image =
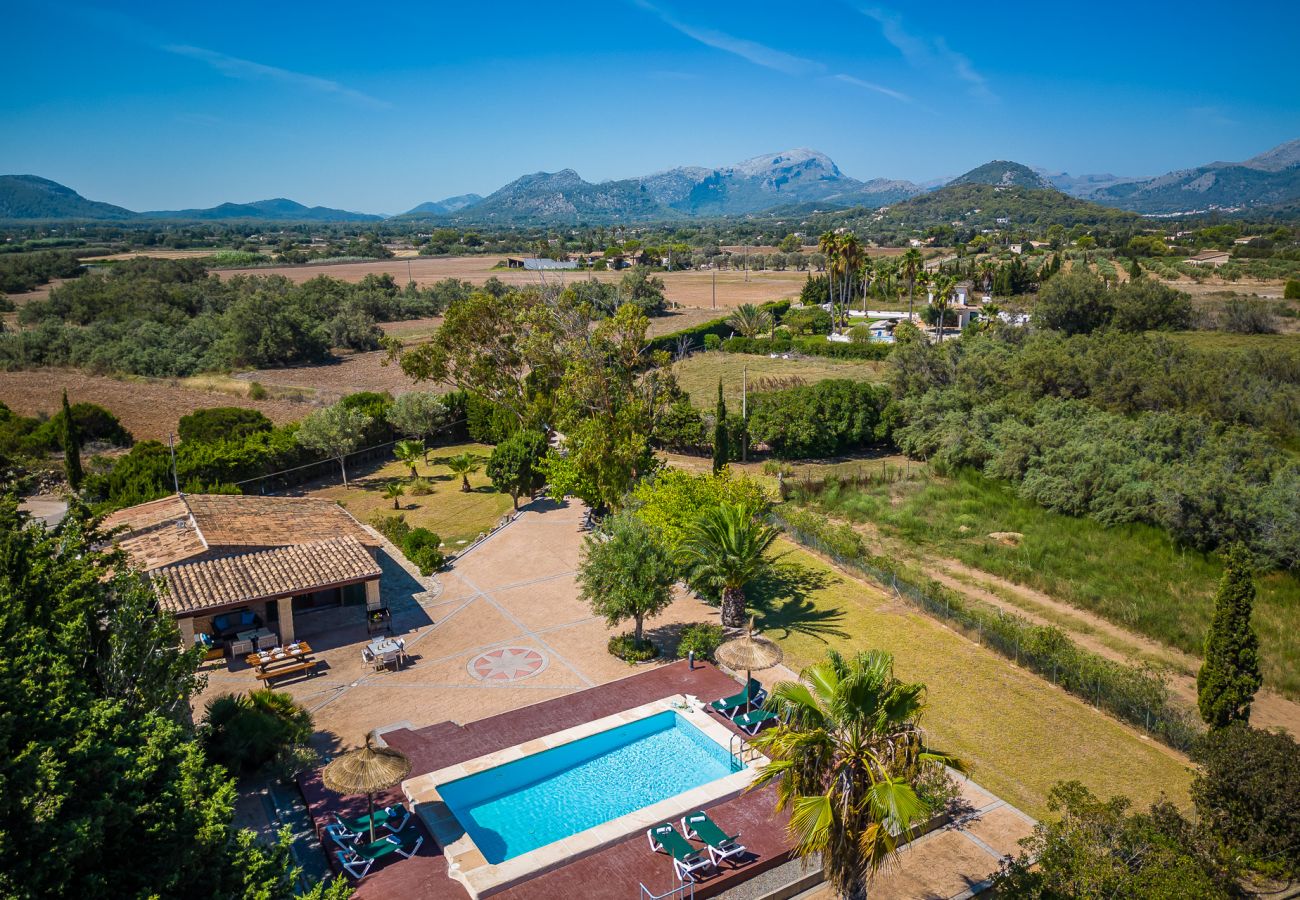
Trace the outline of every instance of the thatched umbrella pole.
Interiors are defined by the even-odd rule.
[[[405,755],[392,748],[374,746],[374,733],[367,733],[365,747],[344,753],[326,765],[322,771],[322,780],[327,788],[345,795],[365,793],[368,800],[368,818],[371,843],[375,842],[374,805],[374,793],[388,789],[399,783],[411,773],[411,762]]]

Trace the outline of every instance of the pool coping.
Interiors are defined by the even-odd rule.
[[[446,783],[668,711],[679,713],[726,751],[730,751],[737,734],[707,713],[705,705],[682,694],[676,694],[403,781],[402,790],[443,851],[449,877],[459,881],[474,900],[490,895],[567,864],[666,821],[671,821],[692,811],[736,797],[746,789],[768,758],[750,750],[742,770],[496,864],[490,864],[441,798],[438,788]]]

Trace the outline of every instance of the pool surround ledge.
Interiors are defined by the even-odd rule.
[[[699,705],[691,705],[683,694],[674,695],[403,781],[401,790],[443,850],[449,876],[459,881],[474,900],[486,897],[595,852],[666,821],[673,821],[690,812],[737,797],[750,785],[758,772],[769,760],[752,749],[745,754],[745,766],[734,773],[546,845],[495,864],[490,864],[440,795],[438,787],[476,773],[665,712],[676,712],[725,750],[730,751],[734,733]]]

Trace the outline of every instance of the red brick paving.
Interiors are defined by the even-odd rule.
[[[411,757],[413,777],[674,694],[689,693],[708,700],[736,692],[736,682],[708,664],[697,663],[692,671],[684,661],[465,725],[446,722],[417,730],[401,729],[384,734],[386,742]],[[507,900],[568,896],[604,900],[627,900],[638,896],[640,882],[659,894],[675,883],[668,856],[650,851],[644,834],[637,835],[493,896]],[[725,830],[738,831],[751,854],[744,863],[701,878],[695,896],[708,898],[788,859],[791,844],[786,831],[786,815],[774,812],[774,790],[769,788],[708,807],[710,813]],[[437,900],[467,900],[465,888],[447,876],[445,859],[428,834],[419,854],[410,860],[395,859],[377,868],[358,886],[357,898],[433,898]],[[318,830],[335,811],[346,816],[365,812],[365,797],[342,797],[324,788],[316,771],[299,780]],[[376,799],[385,803],[403,799],[398,788]]]

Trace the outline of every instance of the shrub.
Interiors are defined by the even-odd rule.
[[[253,400],[262,400],[268,398],[269,392],[260,382],[254,381],[250,383],[247,394],[248,397]]]
[[[889,399],[888,390],[866,383],[843,379],[831,379],[800,387],[754,395],[751,407],[750,436],[756,441],[767,443],[776,457],[787,459],[829,456],[886,438],[881,413]]]
[[[1285,282],[1284,293],[1284,299],[1300,299],[1300,279],[1289,279]]]
[[[308,742],[313,730],[312,716],[307,710],[299,706],[289,694],[260,688],[245,695],[224,694],[209,700],[200,729],[201,740],[209,758],[236,775],[256,772],[271,763],[280,755]]]
[[[1246,854],[1254,866],[1268,873],[1288,877],[1300,876],[1300,808],[1295,801],[1300,795],[1300,746],[1287,734],[1252,729],[1241,723],[1207,733],[1192,754],[1201,767],[1190,790],[1200,819],[1229,846]]]
[[[793,309],[786,314],[782,320],[782,324],[789,328],[794,334],[821,335],[829,334],[833,328],[833,320],[831,314],[819,306],[806,306],[799,309]]]
[[[403,514],[391,515],[384,515],[380,514],[371,519],[372,526],[394,545],[400,548],[404,545],[407,536],[411,530],[411,526],[407,523]]]
[[[134,438],[121,424],[115,415],[105,408],[93,403],[77,403],[70,407],[77,437],[82,446],[92,442],[102,442],[122,447],[130,447]],[[64,414],[62,409],[50,419],[36,427],[23,441],[23,447],[27,452],[40,453],[63,449]]]
[[[720,348],[722,341],[721,337],[717,334],[709,333],[704,336],[703,342],[706,351],[714,351]]]
[[[427,478],[421,476],[411,479],[407,486],[407,493],[413,496],[424,496],[433,493],[434,489],[433,483]]]
[[[631,631],[611,637],[607,645],[608,652],[612,655],[630,663],[644,662],[653,659],[658,655],[658,651],[653,642],[648,639],[643,639],[638,645]]]
[[[850,342],[855,345],[870,344],[872,340],[871,328],[867,325],[861,324],[853,326],[849,331]]]
[[[408,559],[419,568],[421,574],[427,576],[441,569],[445,564],[445,555],[440,549],[442,541],[438,535],[423,527],[409,529],[401,546]]]
[[[1242,334],[1255,334],[1272,333],[1277,330],[1272,315],[1264,302],[1239,299],[1228,300],[1224,306],[1219,319],[1220,327],[1226,331]]]
[[[258,432],[270,432],[274,426],[270,419],[258,411],[239,407],[213,407],[196,411],[179,419],[178,432],[181,441],[202,442],[208,443],[230,439],[241,439]]]
[[[724,636],[724,631],[720,625],[708,623],[694,623],[686,627],[682,632],[677,651],[678,658],[686,658],[689,652],[693,651],[697,659],[712,661],[714,652],[722,643]]]

